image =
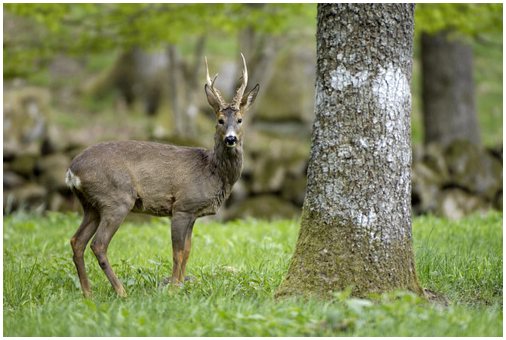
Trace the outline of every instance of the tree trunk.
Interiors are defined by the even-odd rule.
[[[436,142],[445,146],[458,139],[467,140],[475,144],[480,145],[480,135],[476,112],[473,75],[473,56],[471,47],[449,37],[449,32],[443,31],[433,35],[425,33],[422,36],[422,89],[424,136],[424,143]]]
[[[204,59],[204,52],[207,40],[207,36],[203,33],[197,40],[194,48],[193,59],[193,63],[188,63],[187,67],[184,63],[181,67],[185,70],[183,75],[185,87],[185,110],[187,123],[185,132],[187,137],[195,137],[197,130],[195,124],[195,120],[198,113],[198,107],[196,98],[197,94],[202,88],[199,83],[200,69],[203,64],[202,60]]]
[[[411,209],[410,205],[411,185],[410,168],[411,164],[410,121],[411,100],[410,85],[412,61],[413,20],[414,4],[318,4],[316,102],[306,196],[304,203],[299,236],[286,278],[276,295],[313,294],[322,296],[351,287],[354,296],[364,296],[371,292],[381,292],[397,289],[404,289],[422,293],[416,277],[411,234]]]
[[[198,91],[202,89],[199,82],[200,70],[203,63],[203,59],[204,51],[207,40],[207,36],[203,34],[196,41],[193,54],[193,62],[187,62],[180,56],[177,46],[172,44],[168,45],[167,50],[167,55],[169,62],[169,94],[174,124],[174,134],[181,137],[190,138],[195,137],[196,133],[195,123],[195,119],[198,113],[198,109],[195,98]]]
[[[253,25],[249,25],[239,32],[239,46],[240,52],[244,54],[247,62],[249,75],[248,88],[260,84],[264,90],[260,91],[256,98],[257,102],[261,101],[270,82],[274,71],[275,62],[278,55],[278,51],[282,43],[282,38],[265,33],[260,33],[256,31]],[[249,122],[254,117],[257,107],[253,106],[245,117]],[[240,78],[242,70],[241,62],[237,68],[238,75],[236,77],[237,81],[234,87],[235,90],[240,84]],[[266,4],[249,4],[249,6],[263,6]]]
[[[178,55],[176,46],[172,44],[167,47],[167,51],[169,62],[169,95],[174,123],[174,134],[178,136],[184,135],[186,123],[185,117],[180,105],[180,97],[181,95],[178,90],[180,83],[179,79],[180,65],[179,55]]]

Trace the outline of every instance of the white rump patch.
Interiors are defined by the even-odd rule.
[[[78,190],[82,189],[81,188],[81,182],[80,178],[73,173],[69,168],[66,173],[65,181],[66,183],[71,189],[74,188]]]

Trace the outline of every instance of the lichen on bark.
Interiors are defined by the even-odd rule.
[[[422,293],[416,277],[411,236],[411,210],[410,206],[411,184],[410,169],[411,163],[410,126],[411,97],[409,84],[411,79],[414,5],[406,4],[318,4],[316,95],[311,154],[308,171],[308,181],[299,237],[287,276],[277,292],[277,296],[297,293],[322,295],[352,287],[353,294],[358,296],[395,289],[405,289]]]

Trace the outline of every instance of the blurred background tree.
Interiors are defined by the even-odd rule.
[[[75,208],[63,182],[63,174],[71,157],[88,145],[107,139],[149,139],[180,144],[209,146],[214,129],[202,90],[204,77],[203,56],[207,55],[211,72],[219,72],[218,85],[228,96],[234,87],[240,51],[245,53],[253,83],[261,83],[261,90],[254,110],[248,118],[245,169],[222,218],[234,218],[249,215],[264,217],[288,217],[298,213],[304,197],[311,128],[314,112],[316,4],[4,4],[4,212],[20,208],[63,209]],[[415,57],[413,77],[413,113],[412,136],[414,145],[413,204],[416,213],[436,213],[456,217],[468,212],[502,206],[502,176],[496,174],[502,167],[502,4],[419,4],[415,11]],[[465,44],[473,53],[472,65],[463,66],[464,56],[458,51],[458,60],[445,67],[444,80],[436,67],[448,65],[444,62],[428,63],[437,56],[449,61],[444,52],[450,47],[429,50],[420,42],[429,40],[443,32],[446,44]],[[479,140],[486,149],[438,142],[452,135],[453,117],[459,117],[462,111],[469,120],[469,140]],[[457,63],[467,82],[455,80]],[[470,164],[488,164],[486,170],[473,168]],[[459,109],[441,114],[439,107]],[[431,128],[446,137],[431,137]],[[452,84],[471,84],[456,88],[437,83]]]
[[[421,44],[420,56],[422,67],[422,104],[424,135],[424,143],[428,144],[432,142],[439,143],[445,146],[456,140],[465,140],[479,145],[481,141],[476,108],[473,52],[472,43],[487,45],[492,49],[501,47],[493,43],[487,35],[494,34],[502,34],[502,4],[419,4],[417,10],[416,15],[418,34]]]

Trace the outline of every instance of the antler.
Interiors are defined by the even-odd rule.
[[[232,101],[234,107],[238,109],[240,108],[241,101],[245,91],[247,85],[248,79],[248,75],[246,63],[245,59],[243,54],[241,53],[243,64],[242,79],[242,83],[238,89]]]
[[[226,104],[218,89],[214,88],[214,83],[218,75],[218,74],[215,75],[211,81],[211,79],[209,73],[208,66],[207,57],[205,57],[206,70],[206,74],[207,84],[215,96],[219,103],[220,107],[224,108],[225,106],[226,108]]]

